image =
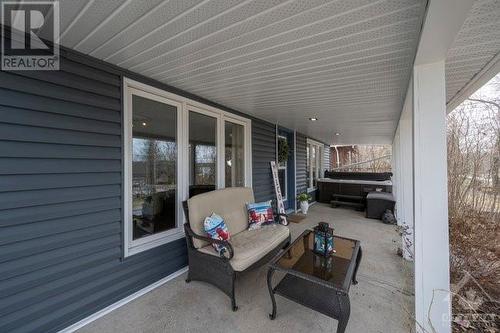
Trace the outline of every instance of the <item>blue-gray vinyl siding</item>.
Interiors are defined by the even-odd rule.
[[[61,48],[61,70],[52,72],[0,72],[0,332],[56,332],[139,290],[187,265],[186,245],[182,239],[123,259],[123,194],[122,80],[124,76],[242,116],[246,115],[175,88],[171,87],[78,53]],[[247,115],[252,121],[252,150],[253,185],[257,201],[275,198],[269,162],[275,159],[275,125]]]
[[[297,195],[307,192],[307,188],[306,159],[306,151],[307,137],[300,133],[296,133],[296,179]]]
[[[121,299],[178,270],[187,264],[185,241],[181,240],[123,259],[122,166],[122,126],[121,73],[115,68],[64,52],[60,71],[48,72],[0,72],[0,332],[55,332]]]
[[[256,201],[264,201],[274,199],[275,197],[272,174],[270,166],[270,161],[276,161],[276,125],[260,120],[254,119],[256,120],[252,120],[252,165],[252,184]]]

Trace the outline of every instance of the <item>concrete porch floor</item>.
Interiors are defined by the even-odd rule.
[[[197,281],[188,284],[184,283],[185,273],[154,290],[78,330],[79,333],[105,333],[118,332],[122,333],[153,332],[336,332],[337,321],[300,305],[277,296],[277,318],[272,322],[268,317],[271,306],[266,283],[267,268],[263,267],[241,277],[237,282],[236,288],[238,311],[233,313],[230,308],[230,301],[228,297],[213,286]],[[364,218],[364,213],[342,208],[334,209],[322,204],[316,204],[311,207],[307,218],[298,223],[290,223],[293,241],[305,228],[311,228],[320,221],[326,221],[333,225],[336,234],[361,240],[363,255],[358,275],[359,284],[350,287],[351,313],[346,332],[413,332],[413,265],[397,255],[397,249],[401,239],[395,230],[395,226],[385,225],[381,221]],[[275,282],[279,276],[275,273]]]

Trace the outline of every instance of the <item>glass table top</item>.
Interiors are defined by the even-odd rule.
[[[293,242],[287,250],[282,253],[275,261],[271,263],[277,269],[286,271],[293,274],[300,273],[296,275],[304,276],[313,280],[318,280],[326,283],[336,288],[345,290],[349,288],[355,264],[355,256],[359,245],[359,241],[334,235],[334,253],[327,257],[314,253],[314,231],[307,230]]]

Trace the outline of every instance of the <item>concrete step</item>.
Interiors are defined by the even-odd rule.
[[[364,210],[364,208],[365,208],[363,203],[356,202],[352,202],[336,200],[331,200],[333,201],[330,201],[332,207],[334,208],[338,206],[347,206],[355,208],[360,211]]]
[[[338,194],[332,194],[332,199],[335,200],[337,198],[346,199],[357,200],[361,200],[364,198],[361,196],[352,195]]]

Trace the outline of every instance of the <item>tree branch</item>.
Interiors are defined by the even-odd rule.
[[[497,103],[492,101],[480,99],[474,98],[468,98],[467,100],[474,102],[478,102],[486,104],[489,104],[494,106],[498,109],[500,110],[500,104]]]

